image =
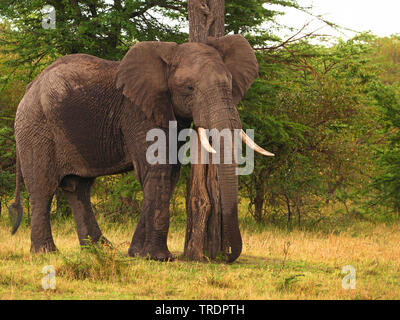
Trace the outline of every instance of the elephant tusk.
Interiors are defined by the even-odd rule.
[[[240,134],[243,142],[250,147],[250,148],[259,153],[266,156],[270,156],[272,157],[276,155],[272,153],[265,150],[259,146],[249,137],[246,134],[242,129]]]
[[[198,130],[199,135],[201,144],[205,150],[206,150],[210,153],[216,153],[216,152],[212,147],[209,142],[206,131],[206,129],[199,127]]]

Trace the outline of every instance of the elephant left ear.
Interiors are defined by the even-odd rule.
[[[253,83],[254,79],[258,77],[258,63],[254,51],[246,39],[242,35],[229,35],[218,38],[209,38],[207,44],[213,47],[219,51],[225,64],[231,73],[232,74],[233,100],[234,104],[237,105]]]

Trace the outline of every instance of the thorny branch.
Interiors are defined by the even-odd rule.
[[[310,22],[305,23],[297,32],[288,38],[278,45],[269,47],[255,48],[253,48],[254,50],[259,51],[263,51],[267,50],[269,51],[276,50],[280,48],[286,48],[287,45],[310,37],[320,37],[329,36],[329,35],[323,34],[319,34],[315,33],[317,32],[323,28],[324,27],[321,27],[317,29],[310,32],[304,33],[306,34],[301,35],[304,30],[310,25],[312,21],[308,21]]]

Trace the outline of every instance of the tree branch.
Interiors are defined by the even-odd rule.
[[[320,37],[329,36],[329,35],[323,34],[319,34],[315,33],[317,32],[323,28],[323,27],[318,28],[313,31],[308,32],[302,36],[298,36],[311,24],[312,21],[308,21],[310,22],[305,23],[297,32],[288,38],[278,45],[270,47],[254,48],[253,49],[257,51],[263,51],[267,50],[271,51],[272,50],[276,50],[280,48],[286,48],[287,45],[291,43],[301,41],[299,40],[305,39],[311,37]]]

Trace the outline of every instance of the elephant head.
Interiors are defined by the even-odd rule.
[[[219,38],[210,38],[207,43],[187,43],[179,45],[175,43],[165,42],[144,42],[134,45],[120,63],[116,77],[117,88],[123,88],[123,94],[132,101],[134,105],[142,110],[148,118],[153,119],[160,127],[167,127],[169,121],[176,119],[184,119],[193,120],[195,126],[199,131],[202,145],[209,151],[213,150],[204,134],[204,129],[230,130],[241,129],[241,123],[236,106],[240,101],[258,75],[258,64],[253,50],[245,38],[239,35],[230,35]],[[238,224],[237,202],[238,198],[238,183],[236,173],[236,164],[218,164],[218,176],[220,185],[224,240],[230,249],[229,261],[233,261],[240,255],[242,246],[241,237]],[[250,147],[266,155],[273,155],[259,147],[242,132],[242,138]]]

